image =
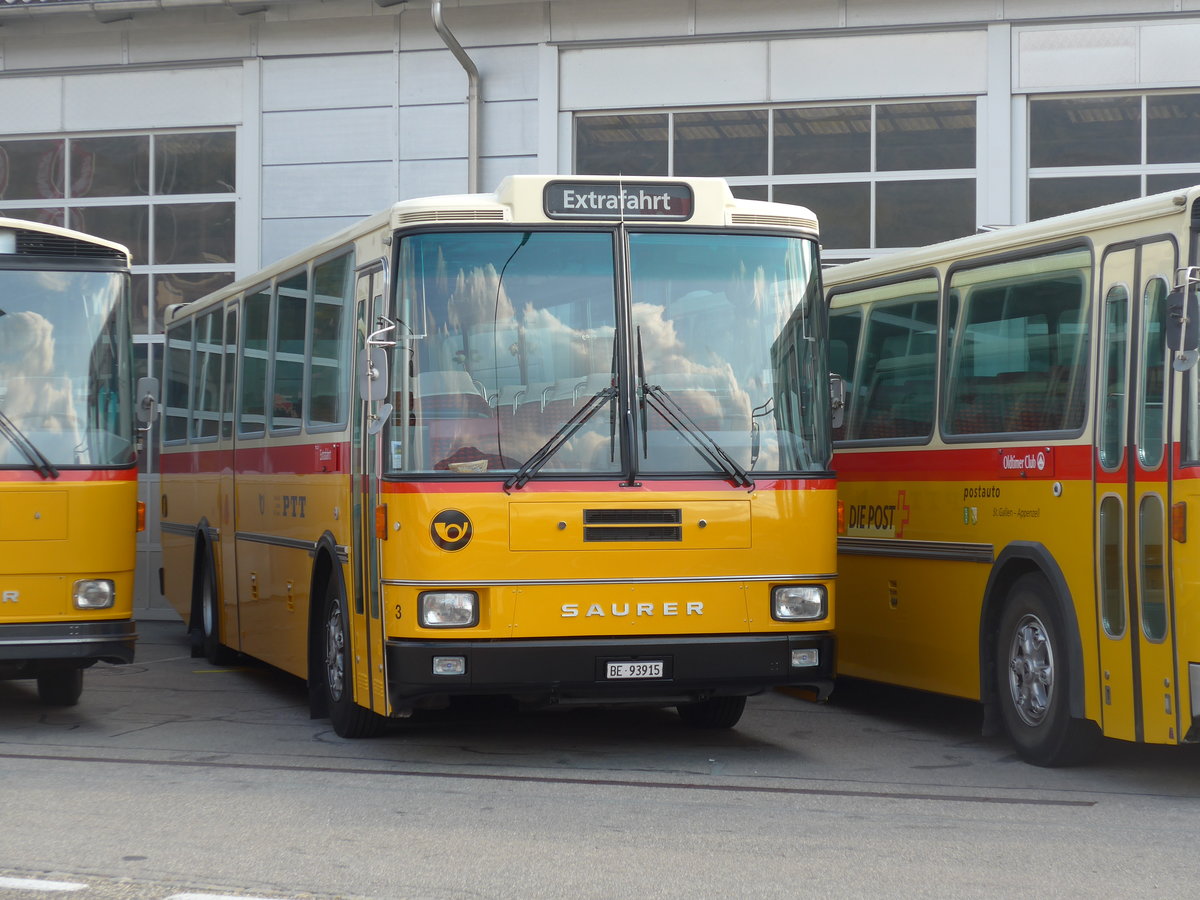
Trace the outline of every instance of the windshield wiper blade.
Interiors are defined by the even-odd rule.
[[[663,387],[642,381],[642,399],[652,407],[705,458],[730,477],[737,485],[753,489],[756,485],[746,469],[729,456],[716,440],[687,414]]]
[[[557,430],[544,445],[540,448],[511,476],[504,482],[504,490],[507,492],[514,488],[521,489],[560,448],[606,403],[617,395],[617,386],[611,385],[598,391]]]
[[[31,467],[40,474],[42,478],[59,478],[59,471],[54,465],[12,421],[4,412],[0,409],[0,433],[26,457]]]

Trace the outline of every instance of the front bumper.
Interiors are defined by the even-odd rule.
[[[533,702],[641,700],[647,702],[686,702],[712,696],[750,695],[780,685],[815,689],[822,698],[829,693],[834,669],[834,642],[831,633],[623,639],[556,639],[508,641],[430,641],[388,640],[386,647],[388,690],[392,708],[399,711],[426,704],[438,698],[465,695],[511,695]],[[609,680],[605,677],[607,661],[655,660],[664,662],[662,678]],[[433,675],[433,658],[463,656],[467,667],[463,675]],[[819,650],[819,665],[792,667],[793,650]]]
[[[98,661],[125,664],[132,663],[137,635],[135,623],[129,619],[124,620],[47,623],[19,623],[0,625],[0,661],[74,660],[86,665]]]

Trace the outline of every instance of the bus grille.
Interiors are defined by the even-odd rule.
[[[778,226],[800,228],[811,230],[817,228],[816,221],[793,217],[744,213],[732,213],[730,219],[732,225],[756,225],[778,227]]]
[[[406,213],[399,216],[399,224],[403,225],[427,222],[456,221],[505,221],[505,212],[501,209],[463,209],[459,210],[431,210],[419,212]]]
[[[111,259],[125,261],[124,254],[113,248],[78,240],[68,236],[18,229],[16,233],[16,241],[17,253],[24,255]]]
[[[584,542],[677,542],[682,540],[682,509],[584,509]]]

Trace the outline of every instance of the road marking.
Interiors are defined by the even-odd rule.
[[[184,893],[171,895],[164,900],[278,900],[278,898],[266,898],[250,897],[243,895],[218,895],[203,893]]]
[[[34,879],[13,878],[0,876],[0,888],[15,890],[50,892],[66,892],[86,889],[89,885],[81,883],[53,881]]]

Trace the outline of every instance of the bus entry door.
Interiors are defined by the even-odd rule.
[[[1168,372],[1165,332],[1166,301],[1177,255],[1172,242],[1159,241],[1110,252],[1102,262],[1101,352],[1096,413],[1095,481],[1097,622],[1100,664],[1101,719],[1106,736],[1155,743],[1175,743],[1178,739],[1178,694],[1175,673],[1168,514],[1170,486],[1167,425]]]
[[[351,557],[353,599],[350,603],[352,652],[347,659],[353,664],[354,699],[359,704],[385,716],[388,712],[385,682],[382,623],[380,617],[380,579],[379,540],[376,535],[376,509],[380,502],[379,481],[382,447],[380,430],[370,427],[380,403],[368,401],[356,395],[354,404],[355,414],[352,430],[351,492],[353,505],[353,545]],[[386,314],[386,272],[381,262],[358,271],[355,297],[356,303],[355,372],[361,371],[365,364],[367,337],[378,329],[379,316]]]

